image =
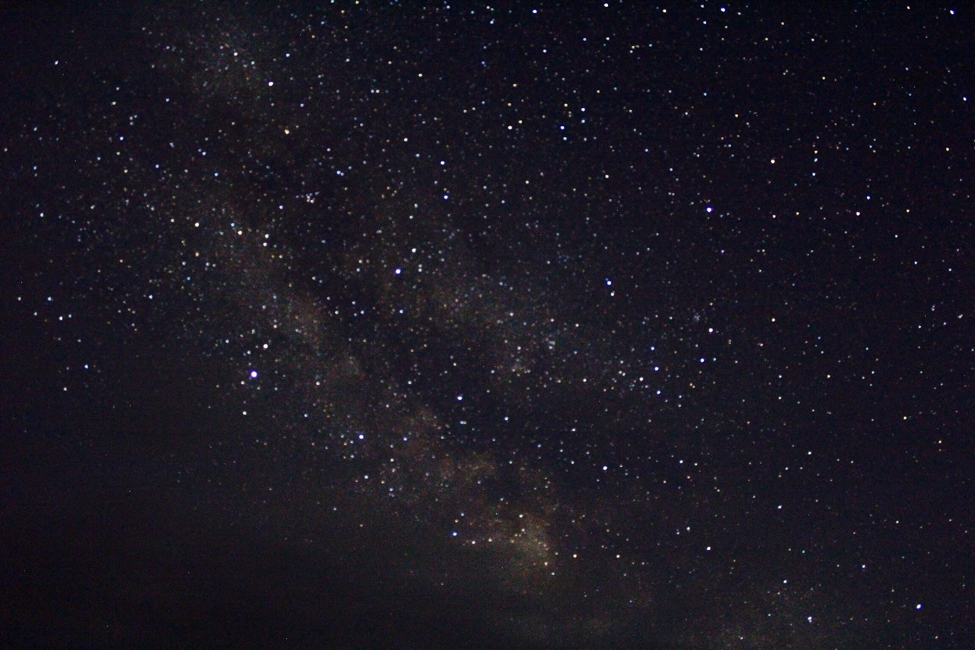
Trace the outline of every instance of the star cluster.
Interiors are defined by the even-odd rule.
[[[412,645],[743,647],[960,647],[971,640],[973,283],[973,22],[968,11],[862,7],[847,11],[711,3],[668,6],[613,2],[572,10],[550,3],[502,8],[435,3],[209,3],[77,8],[50,20],[41,9],[3,10],[10,50],[1,155],[8,248],[3,294],[6,422],[19,455],[3,485],[11,557],[28,567],[4,589],[15,603],[12,643],[126,643],[155,634],[162,644],[218,638],[184,623],[201,612],[218,627],[257,612],[266,643],[355,645],[384,637],[325,611],[345,608]],[[142,522],[102,548],[121,557],[122,587],[100,587],[105,609],[43,632],[53,612],[34,600],[58,543],[91,562],[67,531],[37,551],[31,511],[55,521]],[[164,614],[122,618],[134,601]]]

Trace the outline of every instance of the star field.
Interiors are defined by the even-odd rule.
[[[4,455],[0,515],[4,645],[361,647],[962,648],[973,642],[973,305],[975,54],[971,11],[913,6],[833,8],[711,3],[476,6],[445,3],[209,3],[3,9],[2,189],[6,249],[1,283]]]

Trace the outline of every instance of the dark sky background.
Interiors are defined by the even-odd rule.
[[[0,645],[64,647],[217,646],[324,647],[971,648],[975,642],[975,441],[975,22],[969,8],[829,4],[612,2],[580,4],[387,2],[11,3],[0,9],[0,200],[3,247],[0,286]]]

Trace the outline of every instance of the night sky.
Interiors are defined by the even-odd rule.
[[[586,3],[300,2],[25,3],[0,9],[0,202],[3,248],[0,271],[0,645],[62,647],[216,646],[331,647],[972,648],[975,638],[975,24],[970,8],[861,5],[612,2]]]

